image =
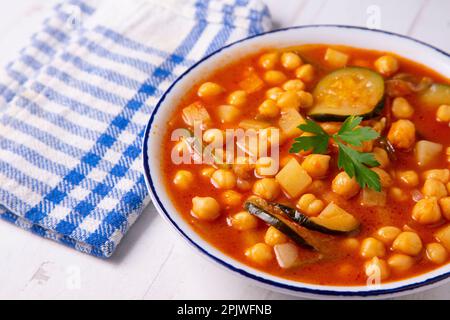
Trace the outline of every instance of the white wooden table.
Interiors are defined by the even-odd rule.
[[[158,215],[151,204],[123,241],[111,260],[102,260],[85,255],[48,240],[42,239],[0,220],[0,298],[49,298],[74,299],[78,298],[97,299],[111,298],[118,299],[289,299],[293,298],[254,286],[205,260],[185,244]],[[271,10],[276,27],[305,24],[347,24],[363,26],[374,23],[387,30],[416,37],[450,52],[450,0],[327,0],[266,0]],[[17,0],[0,2],[0,65],[6,64],[26,42],[28,38],[39,26],[41,21],[57,0]],[[404,298],[432,299],[450,299],[450,285]]]

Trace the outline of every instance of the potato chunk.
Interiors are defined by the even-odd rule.
[[[443,147],[441,144],[440,144],[425,140],[421,140],[416,143],[414,151],[416,160],[419,166],[425,166],[431,163],[434,158],[435,160],[442,151]]]
[[[282,188],[289,196],[293,198],[297,197],[305,192],[312,181],[312,178],[308,174],[301,166],[296,159],[291,159],[282,169],[275,177],[278,182]]]
[[[182,109],[182,116],[185,123],[189,126],[194,126],[194,123],[197,123],[201,125],[201,127],[205,127],[209,125],[211,121],[211,120],[210,116],[208,112],[201,102],[195,102]]]
[[[286,269],[293,267],[297,263],[299,256],[298,250],[296,246],[294,244],[290,243],[285,243],[283,244],[278,244],[274,246],[274,250],[276,258],[278,263],[281,268]]]
[[[303,132],[297,127],[306,122],[298,111],[292,108],[285,108],[282,112],[278,124],[282,132],[286,137],[291,137],[298,136]]]
[[[338,68],[345,67],[347,64],[349,59],[349,55],[337,50],[330,48],[328,48],[325,54],[324,60],[328,62],[327,63],[333,67]]]
[[[332,202],[316,217],[309,218],[314,222],[329,229],[339,231],[345,232],[349,232],[358,228],[359,226],[359,221],[352,215],[334,203]]]

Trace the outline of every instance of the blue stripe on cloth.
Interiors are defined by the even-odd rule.
[[[223,46],[223,45],[227,40],[230,36],[233,31],[234,27],[233,22],[233,12],[238,4],[236,0],[233,6],[228,5],[224,5],[223,10],[223,26],[216,35],[210,44],[206,51],[205,55],[208,55],[219,48]]]
[[[149,74],[154,66],[150,63],[146,61],[139,59],[112,52],[108,50],[99,44],[85,37],[81,37],[78,42],[79,45],[84,47],[92,53],[115,62],[130,66],[142,72]]]
[[[174,51],[174,55],[178,55],[187,56],[189,52],[195,44],[198,39],[206,28],[206,23],[200,19],[197,24],[178,48]],[[125,195],[119,203],[119,207],[124,205],[130,209],[135,209],[141,205],[144,198],[147,194],[143,177],[140,178],[142,183],[137,185],[141,191],[140,195],[135,191],[131,191]],[[110,227],[110,225],[107,218],[102,224],[98,231],[90,236],[86,241],[87,243],[96,247],[104,245],[108,240],[110,236],[115,229]],[[168,69],[171,71],[174,67],[172,59],[168,59],[159,67],[162,69]],[[201,16],[206,7],[201,6],[197,6],[197,16]],[[142,132],[137,138],[135,142],[135,148],[140,148]],[[146,82],[143,87],[143,88],[153,81],[155,74],[153,74]],[[140,152],[136,152],[129,158],[137,158],[140,154]],[[125,165],[130,159],[125,160],[123,156],[119,163],[120,166],[122,161]],[[114,249],[109,247],[114,244],[110,242],[107,248]],[[165,77],[159,77],[161,82]],[[113,211],[110,215],[114,214],[118,211]],[[125,210],[126,212],[130,210]]]
[[[142,85],[134,99],[132,99],[126,103],[123,111],[117,116],[129,121],[131,117],[140,107],[144,102],[141,95],[148,96],[154,94],[155,88],[150,84],[155,82],[154,74]],[[75,220],[77,227],[83,219],[95,207],[91,204],[84,201],[64,218],[56,228],[68,232],[71,228],[67,227],[67,223],[72,224]],[[47,196],[38,204],[26,212],[24,217],[36,224],[45,217],[51,211],[51,207],[56,204],[52,197]],[[106,153],[106,149],[98,140],[78,166],[85,168],[84,176],[90,171],[97,166],[99,159]],[[207,24],[202,20],[200,20],[179,47],[175,50],[175,54],[186,56],[204,30]],[[103,246],[108,239],[109,235],[105,235],[100,228],[89,237],[85,242],[95,247]],[[79,182],[68,186],[60,184],[52,190],[49,194],[59,194],[58,201],[67,196],[67,190],[61,191],[61,189],[71,189],[79,184]],[[124,129],[113,126],[107,128],[106,134],[113,136],[118,136],[119,132]],[[121,167],[120,160],[118,166],[113,168],[110,173],[114,175],[123,176],[125,170],[116,171]],[[196,5],[200,16],[202,9],[205,10],[204,6]],[[155,72],[160,69],[164,69],[168,63],[164,62]],[[53,67],[50,71],[55,71],[54,75],[59,73]],[[162,76],[159,80],[160,82],[166,77]],[[92,92],[92,94],[99,96],[98,93]],[[129,197],[121,200],[126,201]],[[107,250],[112,249],[107,246]]]
[[[121,106],[126,104],[126,99],[116,94],[103,89],[97,86],[81,80],[76,79],[67,73],[56,68],[52,66],[48,66],[46,70],[47,74],[63,82],[67,85],[79,90],[92,96],[99,99],[109,103]]]
[[[175,63],[188,66],[194,63],[194,61],[190,60],[185,57],[176,55],[172,53],[168,53],[163,51],[156,48],[151,47],[147,45],[144,45],[126,37],[108,28],[102,26],[98,26],[93,30],[110,39],[115,43],[124,47],[125,48],[131,49],[149,54],[150,55],[156,55],[165,59],[169,59]]]
[[[110,69],[97,66],[84,60],[81,58],[72,54],[66,52],[62,54],[61,59],[65,61],[71,62],[74,66],[83,71],[87,73],[101,77],[106,80],[125,87],[131,89],[138,89],[140,85],[140,82],[125,75]]]
[[[26,160],[31,164],[38,168],[46,170],[51,173],[63,177],[67,177],[71,181],[80,181],[80,185],[89,189],[95,189],[104,184],[103,183],[93,180],[88,177],[84,177],[65,165],[55,162],[47,158],[42,154],[21,144],[15,142],[8,139],[1,139],[0,144],[2,150],[9,151]],[[141,176],[141,172],[129,169],[127,173],[129,178],[133,180],[138,180]],[[116,199],[120,199],[120,194],[116,189],[112,189],[109,195]],[[111,170],[113,166],[112,164],[104,164],[103,166]],[[109,183],[112,181],[106,181]]]
[[[3,96],[6,102],[10,102],[14,97],[16,93],[8,88],[6,85],[0,84],[0,95]],[[1,108],[0,111],[1,113]]]
[[[7,73],[11,78],[12,79],[16,81],[20,84],[22,85],[23,84],[28,80],[27,76],[26,76],[22,73],[18,71],[11,69],[6,69]]]
[[[34,36],[31,41],[32,41],[32,46],[36,48],[42,52],[49,56],[54,56],[56,52],[56,50],[52,47],[46,43],[38,39]]]
[[[236,9],[250,5],[247,0],[238,0],[221,6],[222,12],[210,10],[210,1],[199,0],[195,2],[195,19],[182,18],[191,23],[190,30],[184,29],[185,39],[171,39],[175,44],[175,50],[166,51],[157,47],[160,43],[141,43],[126,33],[118,32],[110,26],[82,23],[76,32],[66,27],[71,8],[63,4],[76,5],[81,10],[83,19],[87,19],[97,10],[94,4],[78,0],[68,0],[55,7],[56,15],[45,21],[42,30],[33,36],[29,47],[23,50],[19,58],[7,68],[10,84],[0,84],[0,96],[6,101],[12,101],[10,112],[0,112],[0,123],[10,134],[0,137],[0,146],[5,152],[0,159],[0,177],[19,183],[23,190],[35,191],[37,203],[8,190],[8,186],[0,185],[0,217],[34,233],[96,256],[109,257],[130,226],[139,215],[148,198],[143,175],[137,168],[141,154],[141,143],[144,132],[142,117],[148,116],[163,89],[187,67],[200,57],[196,45],[208,29],[210,12],[216,25],[218,13],[223,17],[219,27],[210,27],[215,33],[202,54],[208,54],[227,43],[232,34],[244,31],[240,18],[247,18],[251,32],[262,31],[263,25],[261,21],[267,15],[260,9],[252,11],[246,7],[249,16],[245,17]],[[46,172],[51,181],[39,180],[35,172]],[[9,163],[7,159],[18,159],[17,163]],[[30,167],[19,167],[26,162]]]
[[[66,41],[69,37],[61,30],[56,31],[53,27],[46,28],[56,21],[55,17],[44,19],[43,25],[46,31],[42,30],[33,34],[31,37],[31,42],[29,46],[21,50],[20,58],[15,61],[23,61],[25,56],[31,57],[34,56],[30,53],[34,47],[44,53],[51,58],[55,55],[56,49],[50,44],[37,39],[38,36],[48,32],[53,33],[56,38],[62,41]],[[65,3],[71,5],[71,9],[78,8],[83,15],[90,16],[95,12],[95,8],[94,8],[80,0],[70,0],[58,4],[52,9],[56,12],[63,8]],[[18,81],[19,85],[23,85],[31,76],[30,74],[22,76],[19,80],[18,75],[22,74],[20,67],[16,69],[16,63],[9,63],[6,68],[12,80]],[[18,88],[17,85],[10,84],[7,91],[7,97],[3,96],[7,104],[10,101],[16,96]],[[35,67],[36,71],[40,69]],[[39,64],[35,64],[37,67]]]

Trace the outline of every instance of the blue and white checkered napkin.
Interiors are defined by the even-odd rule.
[[[165,89],[192,63],[225,44],[246,36],[267,30],[270,26],[270,18],[266,7],[257,0],[200,0],[196,1],[176,0],[95,0],[87,1],[73,0],[61,3],[17,59],[0,76],[0,217],[44,237],[52,239],[96,256],[109,257],[149,200],[141,168],[141,142],[145,125],[152,109]]]

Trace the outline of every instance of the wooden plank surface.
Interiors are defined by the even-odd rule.
[[[293,297],[262,289],[235,276],[206,260],[183,242],[159,216],[151,204],[124,240],[112,259],[105,261],[88,256],[26,232],[4,222],[0,222],[0,298],[63,298],[172,299],[293,299]],[[444,0],[340,0],[265,0],[270,8],[276,27],[305,24],[334,23],[364,26],[373,22],[373,14],[379,12],[379,20],[375,21],[384,29],[413,36],[450,52],[450,1]],[[29,37],[39,26],[47,11],[57,0],[17,0],[0,2],[0,65],[6,64],[26,42]],[[404,298],[433,299],[450,299],[450,287],[445,286]]]

